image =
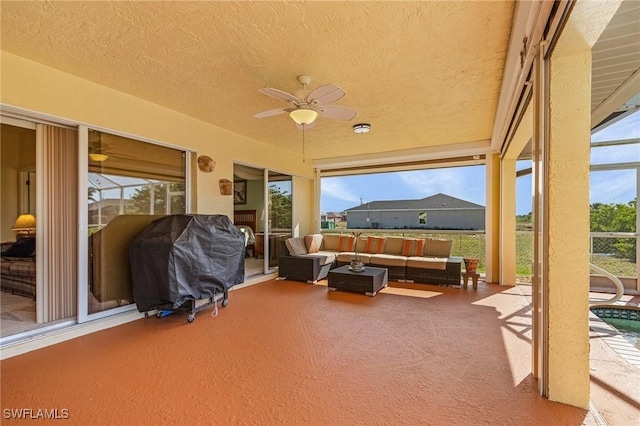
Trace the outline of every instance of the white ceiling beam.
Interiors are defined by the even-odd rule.
[[[490,140],[483,140],[449,145],[401,150],[397,150],[386,152],[347,156],[335,157],[313,160],[314,167],[320,170],[330,169],[388,165],[406,162],[415,162],[439,159],[443,159],[466,156],[483,155],[491,152],[490,147]]]
[[[621,85],[614,91],[601,103],[592,111],[591,118],[591,123],[592,127],[598,124],[614,112],[622,105],[640,92],[640,70],[637,70]]]

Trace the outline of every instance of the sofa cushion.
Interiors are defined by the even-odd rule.
[[[406,266],[409,268],[433,269],[438,270],[446,270],[447,258],[439,257],[433,257],[417,256],[415,257],[408,257],[406,261]]]
[[[371,264],[385,266],[393,266],[404,267],[406,264],[406,257],[394,255],[382,254],[372,254],[369,263]]]
[[[307,251],[310,254],[319,252],[322,245],[322,241],[323,237],[321,234],[312,234],[304,237],[304,239]]]
[[[336,250],[339,252],[351,252],[355,250],[355,237],[350,235],[343,235],[339,237],[338,249]]]
[[[305,243],[304,238],[300,237],[292,237],[294,238],[289,238],[284,242],[291,256],[295,256],[307,254],[307,251]]]
[[[429,257],[449,257],[453,241],[448,239],[441,239],[427,238],[425,241],[425,245],[423,255]]]
[[[385,254],[398,255],[402,255],[404,242],[405,238],[397,236],[389,236],[385,238],[385,244],[383,253]]]
[[[423,253],[425,241],[424,239],[414,238],[405,238],[403,243],[402,256],[421,256]]]
[[[367,243],[368,241],[368,237],[366,236],[360,236],[356,238],[356,239],[354,251],[356,250],[360,253],[362,253],[366,252]]]
[[[321,250],[328,251],[339,251],[338,247],[340,239],[343,236],[339,234],[323,234],[323,238],[322,243]]]
[[[369,253],[378,254],[383,253],[385,244],[385,237],[367,236],[367,242],[364,252]]]
[[[340,262],[346,263],[350,263],[353,258],[355,258],[355,252],[351,251],[347,251],[345,252],[339,252],[337,255],[337,260]],[[369,263],[371,254],[361,253],[359,251],[358,256],[359,260],[365,263]]]

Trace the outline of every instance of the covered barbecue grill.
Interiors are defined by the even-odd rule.
[[[188,309],[190,313],[188,320],[192,323],[196,311],[223,300],[222,305],[227,306],[229,288],[244,281],[244,234],[224,215],[192,215],[169,215],[154,221],[132,241],[129,247],[129,255],[131,268],[133,297],[139,311]]]

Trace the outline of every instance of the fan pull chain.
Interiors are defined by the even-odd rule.
[[[302,152],[302,156],[303,164],[305,161],[305,130],[306,124],[302,124],[303,135]]]

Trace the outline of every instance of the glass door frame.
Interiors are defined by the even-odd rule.
[[[78,128],[78,204],[79,208],[78,215],[78,277],[78,324],[123,313],[136,311],[135,303],[89,314],[88,289],[88,233],[89,217],[87,200],[88,186],[88,163],[89,129],[101,131],[137,141],[176,149],[184,152],[185,170],[185,212],[189,212],[191,204],[192,170],[192,150],[181,147],[161,143],[138,136],[103,128],[81,124]]]
[[[264,249],[264,273],[267,274],[277,273],[277,266],[270,267],[269,263],[271,254],[270,253],[270,243],[269,245],[271,231],[270,220],[271,213],[270,184],[269,176],[271,172],[288,176],[291,183],[291,192],[290,194],[292,198],[291,211],[292,222],[289,229],[289,234],[293,237],[293,213],[294,205],[293,201],[294,185],[294,180],[292,175],[265,168],[264,171],[264,183],[265,217],[264,230],[265,228]]]

